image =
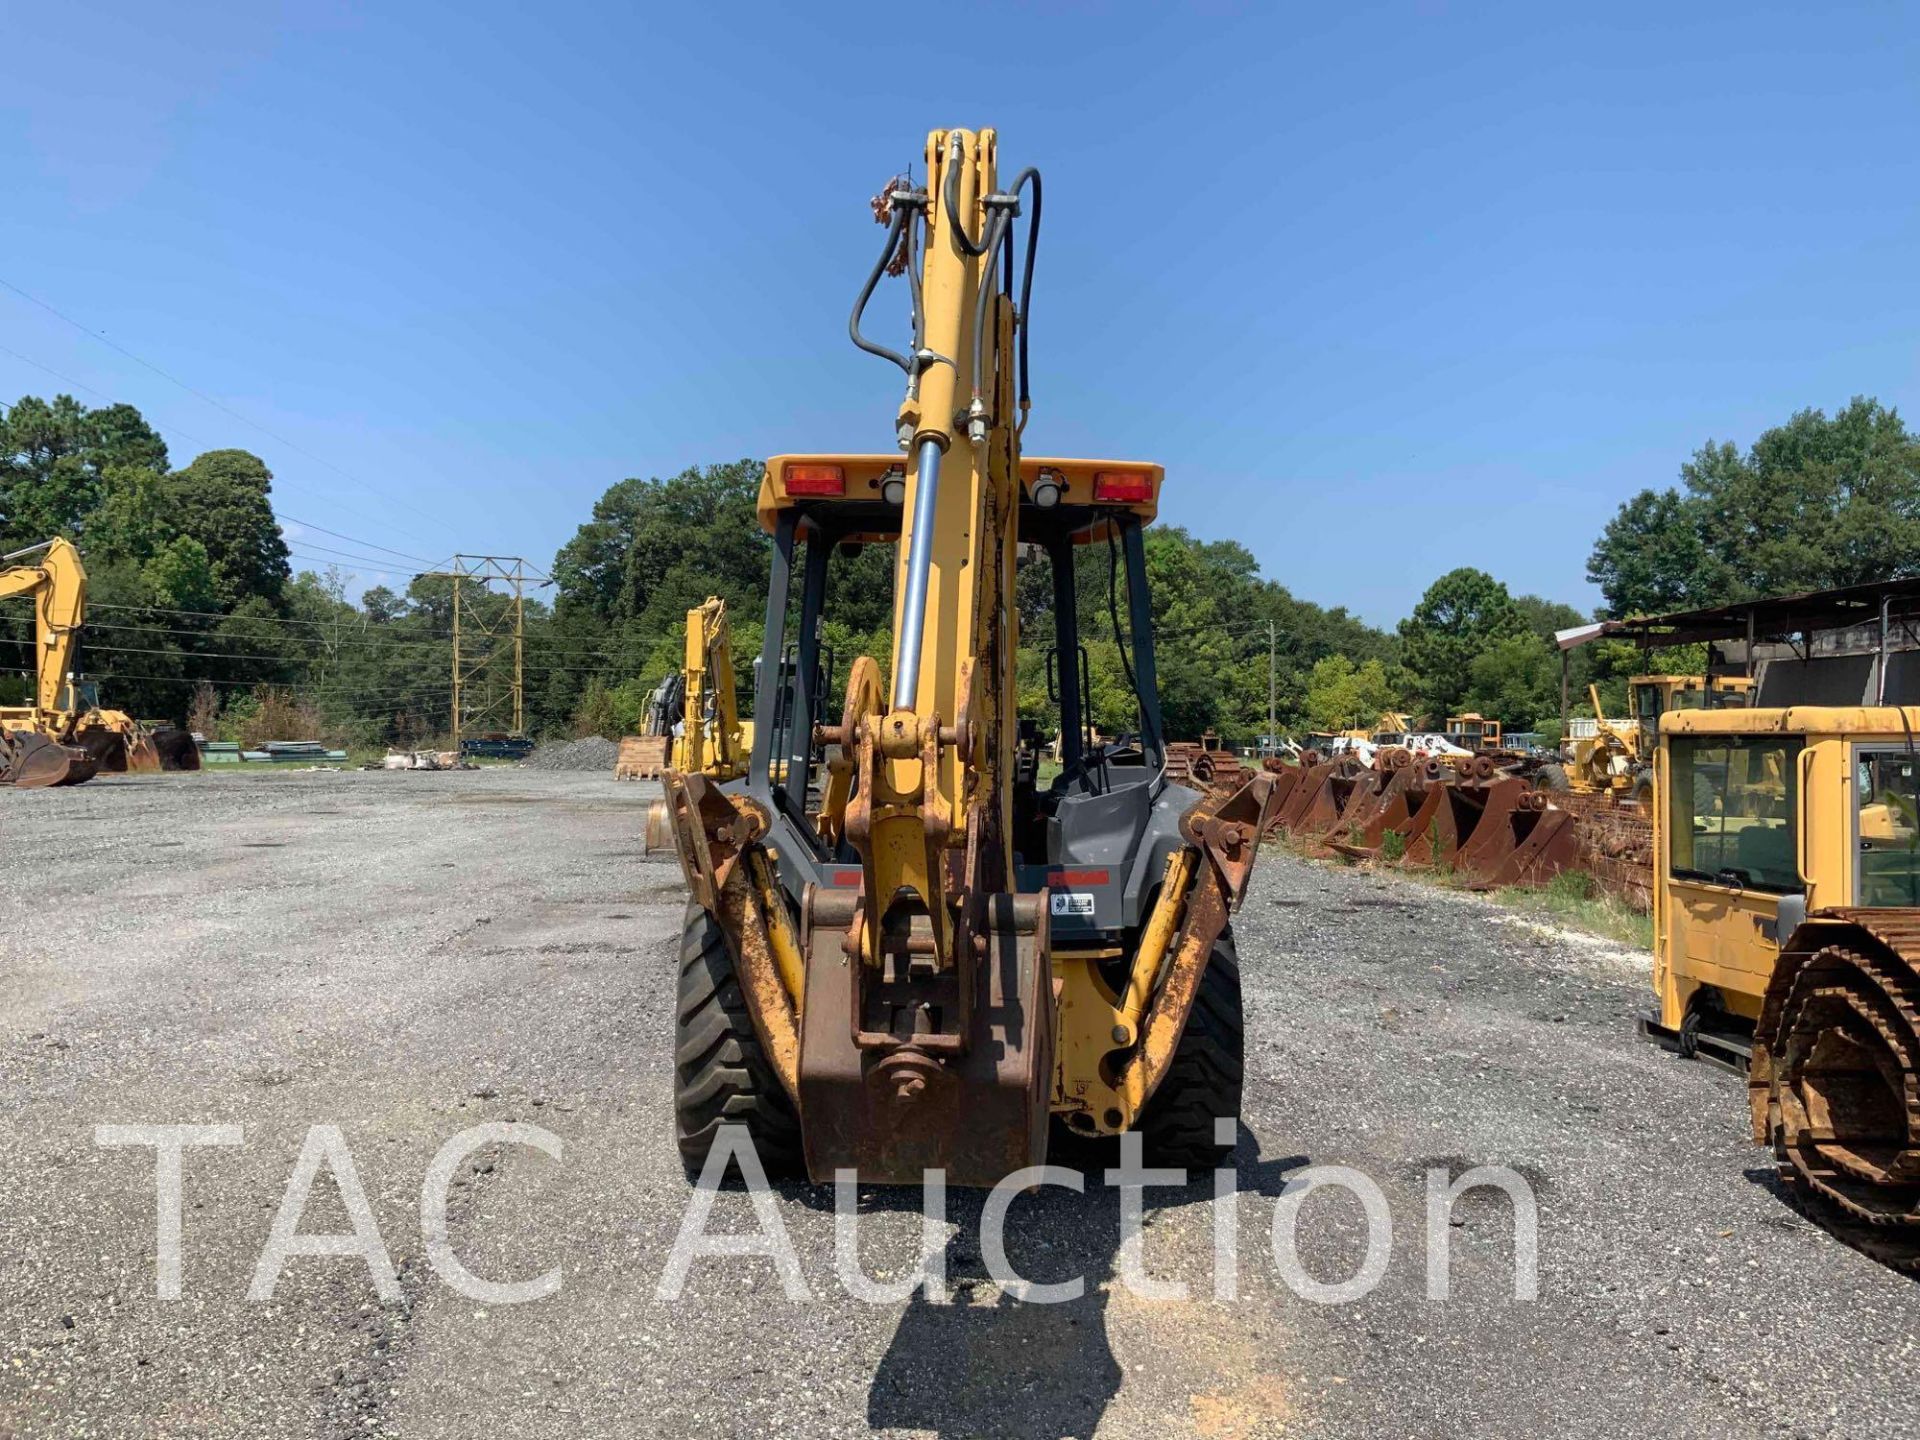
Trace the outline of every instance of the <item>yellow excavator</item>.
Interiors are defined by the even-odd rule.
[[[59,538],[0,557],[0,599],[25,595],[33,601],[35,668],[32,704],[0,707],[0,784],[29,789],[82,783],[101,771],[137,772],[199,768],[198,750],[185,732],[169,731],[158,737],[125,713],[98,707],[89,686],[72,678],[84,619],[87,576],[76,547]]]
[[[1156,515],[1163,468],[1143,462],[1027,458],[1020,445],[1030,406],[1026,343],[1042,181],[1031,168],[1000,184],[994,131],[935,130],[926,141],[924,188],[896,180],[874,202],[888,233],[848,326],[855,345],[904,371],[905,395],[892,419],[900,453],[783,455],[768,461],[757,506],[773,552],[750,757],[740,780],[671,769],[662,805],[691,894],[680,964],[675,1099],[680,1152],[695,1175],[743,1128],[767,1169],[904,1184],[940,1167],[952,1184],[987,1185],[1044,1160],[1055,1128],[1094,1138],[1137,1128],[1162,1163],[1210,1164],[1231,1145],[1243,1065],[1239,981],[1227,919],[1243,898],[1273,792],[1272,776],[1211,798],[1167,779],[1142,528]],[[1042,791],[1016,723],[1014,561],[1021,545],[1046,558],[1056,597],[1052,646],[1062,733],[1062,773]],[[894,547],[892,669],[859,657],[838,694],[825,694],[822,630],[837,558],[868,543]],[[1098,577],[1139,712],[1137,734],[1097,744],[1090,733],[1075,575]],[[899,351],[862,333],[862,314],[885,274],[905,276],[913,335]]]
[[[681,673],[680,732],[673,740],[671,769],[683,773],[702,772],[716,780],[732,780],[743,774],[752,742],[752,721],[741,722],[737,712],[736,678],[731,651],[731,639],[724,600],[711,596],[703,605],[688,610],[684,663]]]

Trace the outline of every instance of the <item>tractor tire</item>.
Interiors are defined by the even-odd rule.
[[[1654,780],[1652,766],[1642,766],[1634,772],[1629,793],[1631,801],[1643,809],[1650,812],[1653,802]]]
[[[1147,1163],[1190,1169],[1212,1168],[1233,1151],[1233,1144],[1220,1145],[1215,1139],[1215,1120],[1240,1116],[1244,1071],[1244,1024],[1239,964],[1231,931],[1223,931],[1203,972],[1193,1006],[1167,1074],[1137,1120]]]
[[[1532,777],[1533,789],[1555,793],[1568,793],[1571,788],[1565,765],[1550,763],[1539,767]]]
[[[699,1179],[722,1124],[743,1125],[769,1178],[795,1175],[802,1169],[801,1133],[797,1111],[761,1047],[736,973],[732,954],[722,928],[703,908],[689,903],[680,958],[675,1026],[675,1114],[678,1145],[687,1177]]]

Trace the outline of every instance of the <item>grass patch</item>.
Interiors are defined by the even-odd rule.
[[[1382,836],[1379,852],[1381,860],[1388,862],[1399,862],[1406,853],[1406,837],[1398,831],[1388,830]]]
[[[1652,917],[1633,909],[1617,897],[1602,891],[1590,873],[1569,870],[1554,876],[1544,888],[1508,887],[1493,893],[1497,902],[1513,910],[1548,918],[1565,927],[1593,934],[1638,949],[1651,951],[1653,943]]]

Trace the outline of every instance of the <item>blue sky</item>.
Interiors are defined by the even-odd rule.
[[[1794,411],[1867,393],[1911,411],[1920,325],[1920,12],[1893,5],[1568,7],[1417,2],[1369,6],[900,5],[858,6],[126,5],[3,6],[9,80],[0,93],[0,276],[269,431],[264,433],[0,289],[0,397],[86,387],[137,404],[170,435],[178,462],[217,444],[253,448],[271,464],[282,509],[363,543],[295,531],[295,551],[518,552],[543,566],[610,482],[748,454],[889,447],[896,375],[846,343],[845,312],[879,242],[864,202],[941,125],[998,126],[1006,165],[1039,164],[1049,188],[1033,315],[1036,405],[1028,452],[1154,458],[1170,469],[1164,517],[1205,536],[1239,538],[1294,593],[1390,624],[1448,567],[1479,564],[1515,588],[1590,606],[1585,556],[1613,507],[1711,438],[1746,441]]]

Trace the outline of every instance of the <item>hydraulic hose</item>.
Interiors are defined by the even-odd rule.
[[[1028,167],[1019,174],[1009,192],[1017,196],[1030,182],[1032,190],[1032,204],[1027,235],[1019,300],[1017,348],[1018,364],[1018,402],[1024,411],[1030,404],[1028,353],[1028,335],[1031,291],[1042,208],[1042,184],[1040,172],[1035,167]]]
[[[951,221],[956,246],[967,256],[976,258],[985,254],[991,249],[991,242],[976,244],[968,233],[964,217],[959,214],[959,190],[960,166],[965,160],[963,143],[956,132],[950,140],[943,193],[945,206]]]
[[[856,300],[849,321],[849,334],[854,344],[863,351],[892,361],[911,377],[914,373],[914,364],[910,359],[889,348],[868,339],[861,333],[860,322],[867,305],[900,242],[901,233],[911,215],[911,209],[896,202],[881,253]],[[917,290],[915,299],[916,317],[918,309]]]

